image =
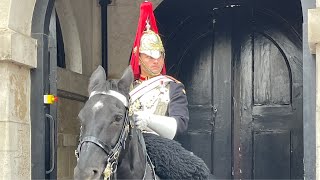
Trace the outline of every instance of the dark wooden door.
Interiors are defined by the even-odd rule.
[[[236,9],[233,13],[237,14],[235,20],[234,25],[239,28],[234,33],[233,55],[234,69],[233,77],[234,97],[233,107],[234,111],[234,133],[233,137],[234,147],[233,151],[234,159],[233,167],[236,170],[235,177],[249,179],[294,179],[303,178],[303,169],[302,110],[302,60],[301,41],[291,27],[291,30],[285,22],[279,23],[277,17],[267,14],[263,11],[255,11],[253,16]]]
[[[302,156],[303,152],[302,131],[302,64],[301,41],[293,29],[284,22],[279,22],[278,18],[258,10],[254,13],[244,8],[226,8],[218,10],[211,15],[190,18],[175,38],[175,46],[171,44],[174,49],[168,52],[168,62],[169,72],[174,74],[185,84],[189,103],[190,117],[189,128],[187,134],[177,139],[187,148],[203,158],[214,175],[218,178],[228,179],[233,178],[262,179],[303,178]]]
[[[178,77],[185,85],[189,104],[190,118],[188,133],[184,136],[177,139],[182,142],[183,146],[192,151],[203,159],[211,170],[212,174],[219,178],[232,178],[232,129],[231,122],[232,110],[231,81],[232,69],[231,65],[232,60],[231,31],[230,32],[231,21],[221,21],[221,25],[216,23],[211,14],[207,16],[195,17],[185,24],[183,35],[177,36],[175,42],[181,42],[181,46],[174,47],[177,54],[177,62],[169,61],[169,73],[175,73]],[[224,16],[227,20],[231,16]]]

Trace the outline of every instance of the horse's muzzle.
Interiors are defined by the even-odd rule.
[[[74,173],[74,179],[77,180],[89,180],[100,179],[101,177],[101,172],[97,169],[93,168],[89,168],[81,169],[77,166],[76,168],[75,166]]]

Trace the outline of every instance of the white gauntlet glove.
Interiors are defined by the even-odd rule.
[[[134,121],[137,128],[141,130],[146,130],[150,121],[150,117],[153,114],[144,111],[138,111],[134,113],[133,116]]]
[[[159,115],[155,115],[151,113],[144,111],[138,111],[133,114],[133,118],[135,122],[137,128],[141,130],[151,129],[152,130],[161,136],[169,139],[173,139],[176,133],[177,129],[177,122],[175,118],[171,117],[163,116]]]

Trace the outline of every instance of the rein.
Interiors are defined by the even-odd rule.
[[[129,103],[126,97],[120,93],[112,90],[107,90],[109,91],[96,92],[98,91],[93,91],[90,95],[89,100],[92,96],[97,95],[109,95],[114,97],[121,101],[122,103],[126,108],[125,118],[124,121],[120,136],[116,144],[113,148],[108,145],[107,146],[104,142],[97,138],[93,136],[87,136],[82,138],[77,148],[77,150],[75,150],[75,154],[78,162],[82,144],[86,142],[92,143],[104,150],[104,151],[107,155],[107,164],[105,169],[103,173],[104,175],[104,179],[111,179],[111,175],[115,174],[117,170],[118,160],[121,150],[126,148],[125,147],[126,139],[127,139],[130,129],[130,125],[133,126],[133,123],[129,121],[128,114],[128,105]]]

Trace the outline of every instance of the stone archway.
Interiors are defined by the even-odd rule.
[[[49,46],[48,42],[49,30],[49,25],[53,7],[54,5],[54,0],[45,1],[37,0],[35,2],[35,6],[33,10],[31,25],[31,34],[33,38],[37,40],[37,60],[36,58],[37,65],[31,72],[31,95],[30,106],[31,112],[30,111],[31,122],[31,161],[32,165],[30,169],[31,169],[31,179],[42,179],[47,178],[46,175],[46,157],[45,146],[46,138],[45,140],[46,114],[50,110],[48,106],[44,106],[43,103],[42,94],[45,94],[49,92],[48,89],[49,69],[48,65],[49,61]],[[51,177],[54,178],[55,174]]]
[[[69,1],[60,0],[55,2],[55,9],[59,18],[60,22],[65,50],[66,68],[72,71],[77,73],[82,74],[83,65],[81,45],[78,29],[78,27],[74,14],[74,10],[71,5]]]
[[[34,12],[36,5],[36,0],[26,1],[8,0],[10,1],[1,1],[0,28],[1,47],[0,54],[0,75],[2,80],[1,85],[1,95],[2,101],[0,109],[1,118],[0,125],[4,133],[0,140],[2,145],[0,152],[1,176],[6,179],[29,179],[33,176],[31,170],[33,165],[38,166],[33,163],[32,154],[32,130],[33,107],[30,106],[33,92],[32,85],[32,70],[38,67],[37,58],[39,57],[38,50],[40,42],[33,35],[33,28],[32,21],[34,17]],[[37,96],[39,97],[39,92]]]
[[[45,3],[41,0],[36,2],[36,6],[33,18],[33,36],[38,39],[38,67],[32,71],[32,117],[32,128],[34,147],[38,147],[32,150],[32,161],[34,165],[32,171],[33,178],[63,178],[70,179],[73,175],[73,167],[76,161],[73,153],[78,141],[79,129],[79,123],[77,115],[87,97],[87,90],[88,77],[96,66],[100,63],[100,20],[99,5],[97,1],[86,1],[80,4],[75,1],[50,1]],[[64,44],[64,50],[66,57],[66,68],[57,67],[56,62],[57,44],[55,35],[56,33],[56,16],[59,17]],[[39,98],[39,94],[43,94],[52,93],[59,96],[59,103],[52,105],[47,105],[43,106],[43,100]],[[53,146],[51,143],[50,136],[52,131],[50,123],[50,118],[46,120],[46,114],[50,114],[53,118],[54,122],[59,125],[54,131],[56,139]],[[51,149],[54,145],[54,150]],[[49,175],[46,175],[46,170]]]

